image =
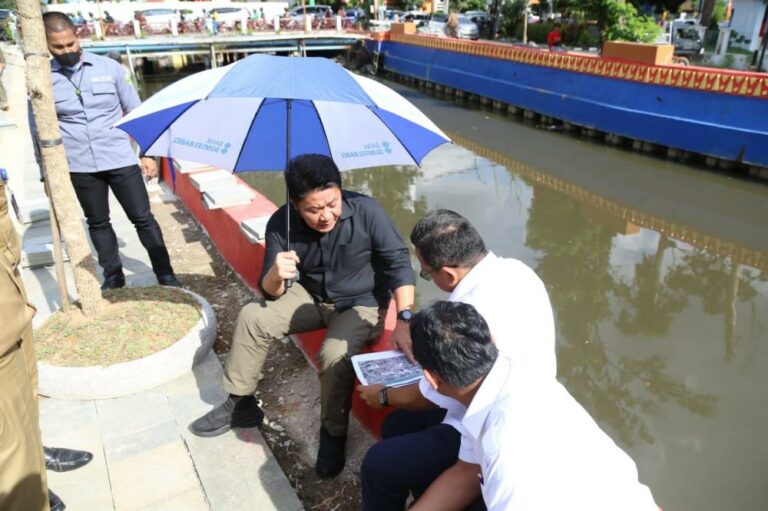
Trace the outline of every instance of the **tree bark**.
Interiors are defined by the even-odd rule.
[[[36,126],[41,143],[41,155],[51,196],[73,269],[75,285],[83,313],[88,317],[98,313],[101,307],[102,299],[93,257],[86,237],[69,174],[69,169],[54,106],[50,62],[39,0],[17,0],[17,14],[21,26],[23,46],[27,64],[26,75],[27,89],[31,97]]]

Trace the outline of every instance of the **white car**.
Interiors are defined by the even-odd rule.
[[[165,8],[156,8],[154,9],[149,9],[141,11],[136,11],[136,15],[142,15],[148,26],[154,29],[162,29],[170,27],[170,24],[177,21],[177,14],[175,9]]]
[[[314,18],[319,18],[326,17],[329,11],[333,16],[333,12],[331,7],[327,5],[306,5],[306,14],[310,15]],[[304,7],[298,6],[290,10],[290,17],[298,19],[303,19],[304,11]]]
[[[421,22],[418,32],[426,34],[440,36],[446,36],[445,26],[448,18],[447,14],[435,14],[427,21]],[[460,15],[458,33],[460,39],[470,39],[475,40],[479,38],[479,31],[477,26],[468,16]]]
[[[250,19],[250,11],[243,7],[217,7],[210,10],[212,16],[215,12],[218,18],[218,22],[228,25],[233,25],[243,19]]]

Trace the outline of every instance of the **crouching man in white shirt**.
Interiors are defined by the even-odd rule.
[[[417,313],[410,322],[414,356],[423,368],[425,378],[432,388],[468,407],[461,423],[467,435],[461,440],[471,442],[472,459],[461,459],[433,482],[410,511],[462,509],[474,499],[477,481],[467,480],[465,468],[474,464],[480,467],[476,476],[480,482],[483,498],[489,511],[619,511],[658,511],[650,490],[638,481],[638,474],[634,461],[612,441],[561,384],[554,379],[526,380],[526,384],[515,381],[518,376],[511,360],[499,355],[486,322],[471,304],[440,301]]]

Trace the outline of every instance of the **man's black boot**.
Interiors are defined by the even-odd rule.
[[[93,454],[89,452],[62,448],[54,448],[44,447],[44,452],[46,469],[58,472],[65,472],[77,469],[89,463],[93,458]]]
[[[264,413],[258,405],[254,396],[240,396],[230,395],[224,403],[190,424],[189,428],[192,433],[198,436],[207,437],[217,436],[224,433],[234,427],[239,428],[248,428],[260,425],[264,417]]]
[[[48,497],[49,501],[50,511],[65,511],[66,507],[62,500],[53,492],[49,488],[48,493]]]
[[[345,452],[346,436],[338,437],[331,436],[329,432],[323,427],[321,427],[320,434],[320,441],[315,469],[317,474],[322,478],[327,478],[334,477],[340,473],[344,467],[345,463]]]
[[[174,273],[169,274],[157,276],[158,284],[162,286],[165,286],[181,288],[182,286]]]
[[[124,273],[120,273],[111,275],[105,278],[104,282],[101,286],[101,290],[104,291],[111,289],[122,288],[126,285]]]

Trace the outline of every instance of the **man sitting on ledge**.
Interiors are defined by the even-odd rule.
[[[253,395],[271,342],[287,335],[329,327],[318,357],[321,386],[321,429],[316,471],[321,477],[333,477],[342,470],[345,462],[345,443],[355,375],[350,358],[361,351],[367,342],[380,334],[392,292],[396,301],[399,319],[393,335],[406,334],[414,297],[414,276],[407,247],[381,206],[368,196],[342,190],[340,173],[332,159],[321,155],[303,155],[292,160],[285,175],[292,208],[290,219],[290,248],[286,242],[286,207],[281,207],[267,223],[265,256],[260,285],[267,300],[245,305],[239,316],[224,374],[224,389],[231,394],[226,402],[191,424],[191,431],[200,436],[216,436],[234,427],[251,427],[259,425],[264,416]],[[285,280],[295,280],[294,286],[286,287]]]
[[[520,365],[499,354],[486,322],[473,306],[464,303],[441,301],[415,314],[411,323],[413,353],[423,370],[425,378],[435,390],[463,404],[467,408],[461,423],[472,444],[472,459],[461,459],[437,478],[410,510],[415,511],[463,509],[475,499],[475,486],[479,480],[484,501],[489,511],[525,510],[530,511],[570,510],[575,511],[659,511],[649,489],[639,482],[635,464],[596,423],[562,385],[553,378],[530,379],[518,369]],[[479,470],[469,479],[462,465],[479,464]]]

